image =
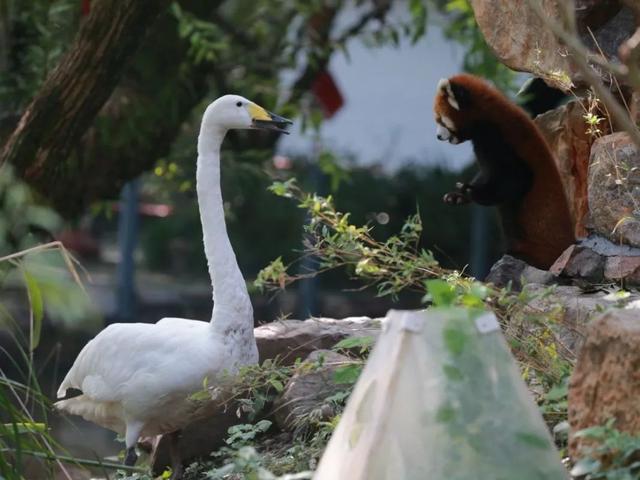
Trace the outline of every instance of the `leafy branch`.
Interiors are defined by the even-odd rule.
[[[390,295],[394,296],[402,290],[424,291],[424,279],[458,275],[440,267],[432,252],[418,247],[423,225],[418,214],[413,215],[407,219],[400,233],[380,243],[372,235],[372,228],[368,226],[357,226],[351,222],[349,213],[342,213],[335,208],[332,198],[303,192],[296,184],[295,179],[291,179],[284,182],[276,182],[268,189],[276,195],[297,200],[299,208],[306,209],[311,219],[305,227],[304,256],[311,256],[319,266],[316,271],[294,275],[287,273],[291,265],[284,266],[281,258],[277,259],[259,273],[255,283],[256,287],[265,290],[281,289],[292,282],[314,276],[320,273],[343,267],[348,268],[356,278],[364,281],[367,286],[376,286],[379,296]]]

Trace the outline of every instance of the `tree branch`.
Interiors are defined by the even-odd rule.
[[[129,59],[158,15],[167,7],[169,0],[99,0],[92,3],[92,11],[81,27],[68,52],[46,80],[33,100],[22,115],[17,127],[7,141],[0,155],[0,163],[9,162],[15,165],[19,174],[37,188],[46,188],[47,184],[60,181],[64,171],[60,166],[64,164],[74,148],[116,86]]]

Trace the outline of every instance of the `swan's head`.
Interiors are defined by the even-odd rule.
[[[230,129],[263,129],[274,130],[286,134],[290,133],[285,129],[293,122],[285,118],[269,112],[263,108],[241,96],[235,95],[226,95],[219,98],[209,105],[204,113],[203,123],[227,130]]]

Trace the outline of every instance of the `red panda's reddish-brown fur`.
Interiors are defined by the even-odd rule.
[[[440,84],[436,95],[434,108],[437,122],[450,133],[449,142],[454,143],[472,140],[481,172],[470,184],[460,185],[461,190],[444,197],[451,203],[465,203],[469,201],[498,206],[508,246],[509,253],[539,268],[548,269],[563,251],[575,241],[573,223],[559,172],[550,149],[541,132],[524,111],[484,81],[471,75],[461,74],[452,77]]]

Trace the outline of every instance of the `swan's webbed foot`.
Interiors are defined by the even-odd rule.
[[[126,456],[124,461],[124,465],[127,466],[134,466],[138,458],[138,456],[135,450],[135,446],[133,446],[126,449]]]

